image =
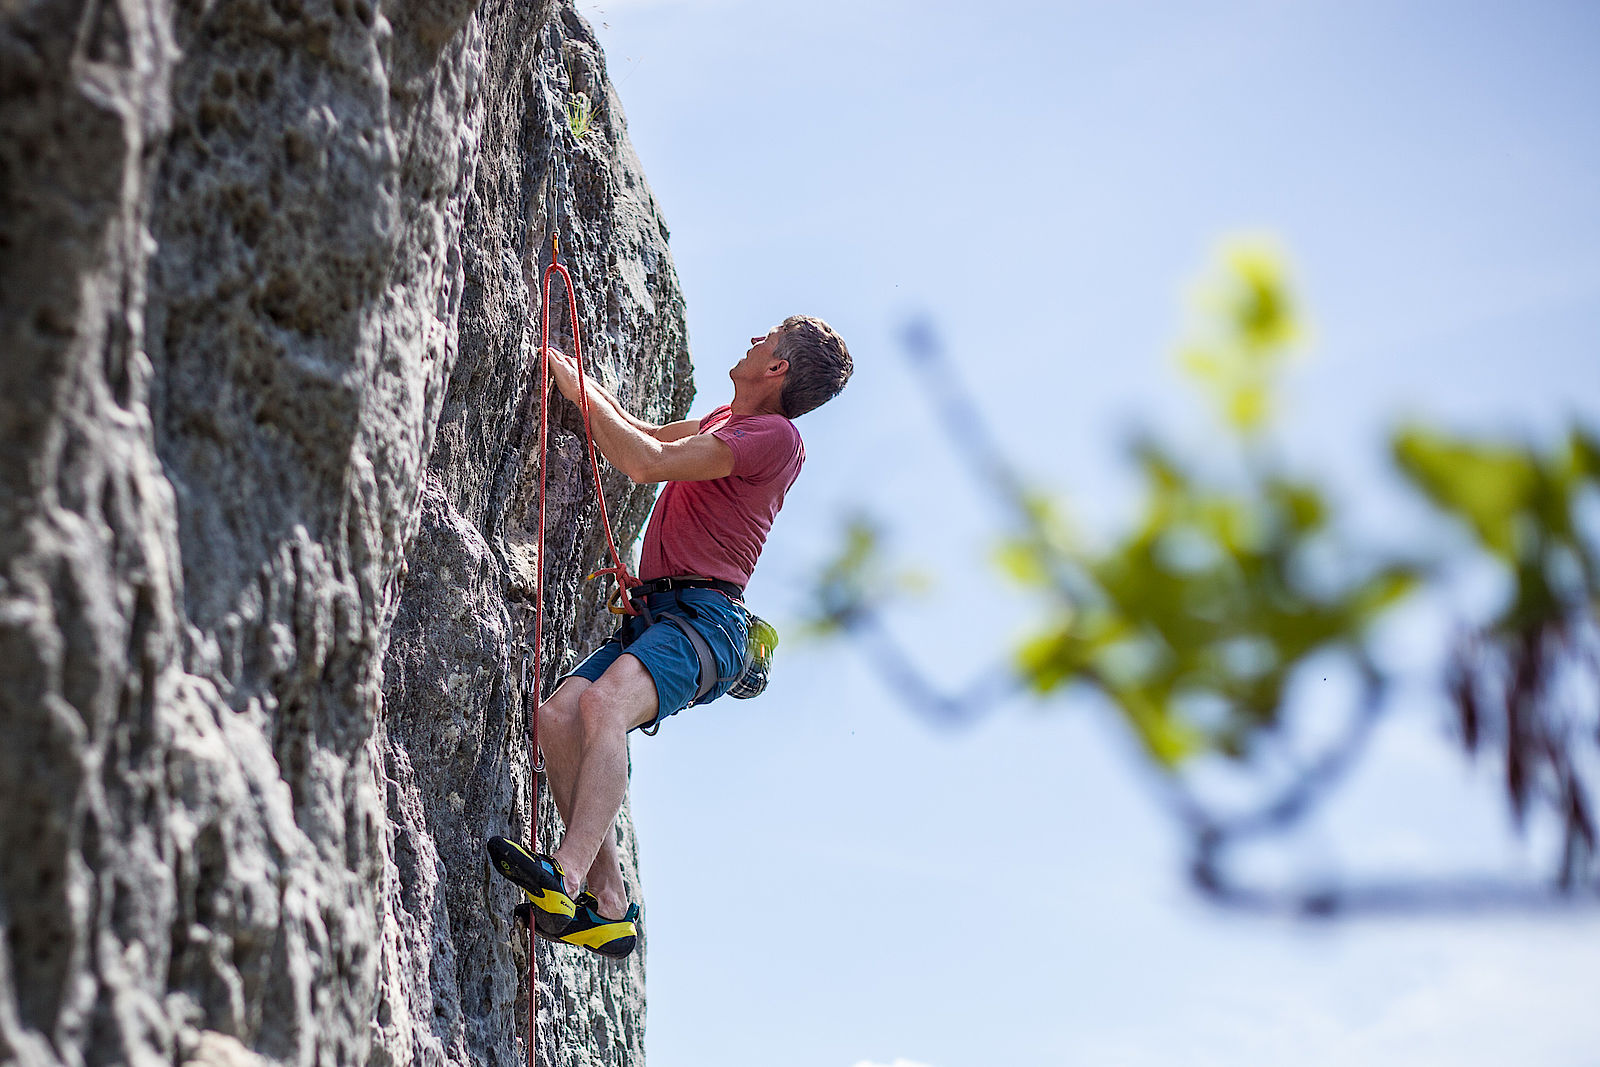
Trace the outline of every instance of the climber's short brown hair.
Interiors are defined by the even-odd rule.
[[[841,392],[853,373],[853,361],[842,338],[823,320],[809,316],[794,315],[785,319],[774,352],[775,358],[788,360],[789,366],[780,395],[784,416],[793,419],[823,404]]]

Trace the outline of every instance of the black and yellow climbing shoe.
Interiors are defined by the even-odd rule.
[[[596,900],[591,894],[582,893],[576,901],[576,913],[564,932],[558,935],[546,934],[552,939],[562,941],[614,959],[626,958],[637,945],[638,906],[631,903],[623,919],[608,919],[600,915],[595,908]],[[514,914],[517,921],[525,927],[532,924],[539,930],[539,914],[530,902],[522,902],[516,906]]]
[[[531,853],[516,843],[501,837],[492,837],[486,845],[495,870],[522,889],[532,907],[537,928],[548,936],[557,936],[566,929],[576,910],[574,902],[564,891],[563,872],[559,865],[547,856]]]
[[[558,939],[569,944],[577,945],[600,955],[615,959],[626,958],[637,945],[639,906],[635,903],[630,903],[625,914],[621,919],[612,919],[601,916],[597,909],[598,901],[591,893],[583,892],[575,902],[575,915]]]

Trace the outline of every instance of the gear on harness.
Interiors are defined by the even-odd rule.
[[[685,631],[696,651],[700,666],[700,690],[695,697],[697,701],[718,684],[727,681],[732,682],[725,693],[739,699],[749,699],[761,694],[769,682],[773,652],[779,640],[775,627],[754,614],[744,605],[742,596],[732,596],[745,616],[746,626],[745,647],[740,667],[731,678],[719,678],[716,664],[706,641],[693,627],[674,617],[668,619]],[[732,584],[700,579],[660,579],[684,588],[700,585],[718,588]],[[680,601],[680,605],[692,620],[699,617],[692,605]]]
[[[669,625],[681,632],[694,651],[698,662],[697,689],[691,704],[700,703],[722,683],[730,683],[725,694],[740,699],[750,699],[760,695],[769,684],[773,653],[778,643],[776,628],[753,613],[742,603],[742,588],[732,583],[690,576],[657,579],[639,584],[629,590],[629,598],[636,598],[632,605],[648,626]],[[722,676],[709,642],[690,620],[700,617],[693,606],[679,598],[675,604],[688,618],[675,614],[651,612],[647,600],[648,596],[658,593],[691,588],[709,588],[724,593],[743,611],[746,619],[746,637],[744,654],[739,669],[731,676]],[[640,730],[648,736],[653,736],[659,728],[659,721]]]
[[[727,695],[739,699],[750,699],[760,695],[767,687],[770,681],[773,654],[778,642],[777,630],[771,624],[747,611],[749,626],[746,655],[744,666]]]

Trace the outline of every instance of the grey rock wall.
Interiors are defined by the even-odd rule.
[[[530,819],[527,648],[539,473],[533,375],[540,276],[553,226],[578,286],[590,368],[646,418],[680,418],[690,401],[686,333],[664,225],[632,151],[592,33],[566,5],[495,0],[23,0],[0,9],[0,936],[0,1062],[25,1064],[522,1063],[527,946],[508,922],[514,895],[482,863],[486,835],[524,835]],[[575,411],[559,400],[550,425],[546,683],[604,628],[603,591],[578,579],[602,560],[602,541]],[[643,1062],[643,953],[621,965],[540,944],[540,1062],[569,1066]],[[603,467],[618,534],[632,540],[652,496]],[[579,139],[565,113],[576,93],[592,101],[594,126]],[[556,831],[551,803],[541,799],[543,841]]]

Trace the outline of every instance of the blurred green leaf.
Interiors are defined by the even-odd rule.
[[[1570,435],[1569,446],[1572,451],[1578,471],[1585,480],[1600,481],[1600,436],[1591,435],[1580,429],[1574,429]]]
[[[1450,439],[1417,426],[1404,429],[1395,439],[1394,454],[1401,469],[1436,505],[1469,523],[1486,547],[1508,560],[1516,557],[1518,516],[1531,505],[1540,475],[1527,457],[1510,448],[1472,444]]]
[[[1245,343],[1247,351],[1261,357],[1287,347],[1299,337],[1300,329],[1288,286],[1286,265],[1283,255],[1271,241],[1258,238],[1231,241],[1224,248],[1224,260],[1232,272],[1229,308],[1234,327]]]
[[[1271,417],[1275,382],[1291,350],[1305,335],[1289,280],[1286,259],[1272,240],[1259,237],[1225,241],[1211,267],[1194,287],[1193,314],[1177,356],[1179,366],[1213,397],[1224,424],[1248,438],[1265,428]]]
[[[1035,542],[1018,539],[1006,539],[999,544],[994,553],[994,561],[1001,571],[1023,586],[1039,586],[1046,582],[1048,575]]]
[[[903,567],[888,557],[883,544],[884,539],[881,522],[863,513],[856,513],[846,519],[840,544],[834,555],[824,566],[812,590],[812,603],[801,623],[801,635],[812,637],[835,635],[847,629],[863,614],[897,597],[926,592],[933,582],[924,572]]]

